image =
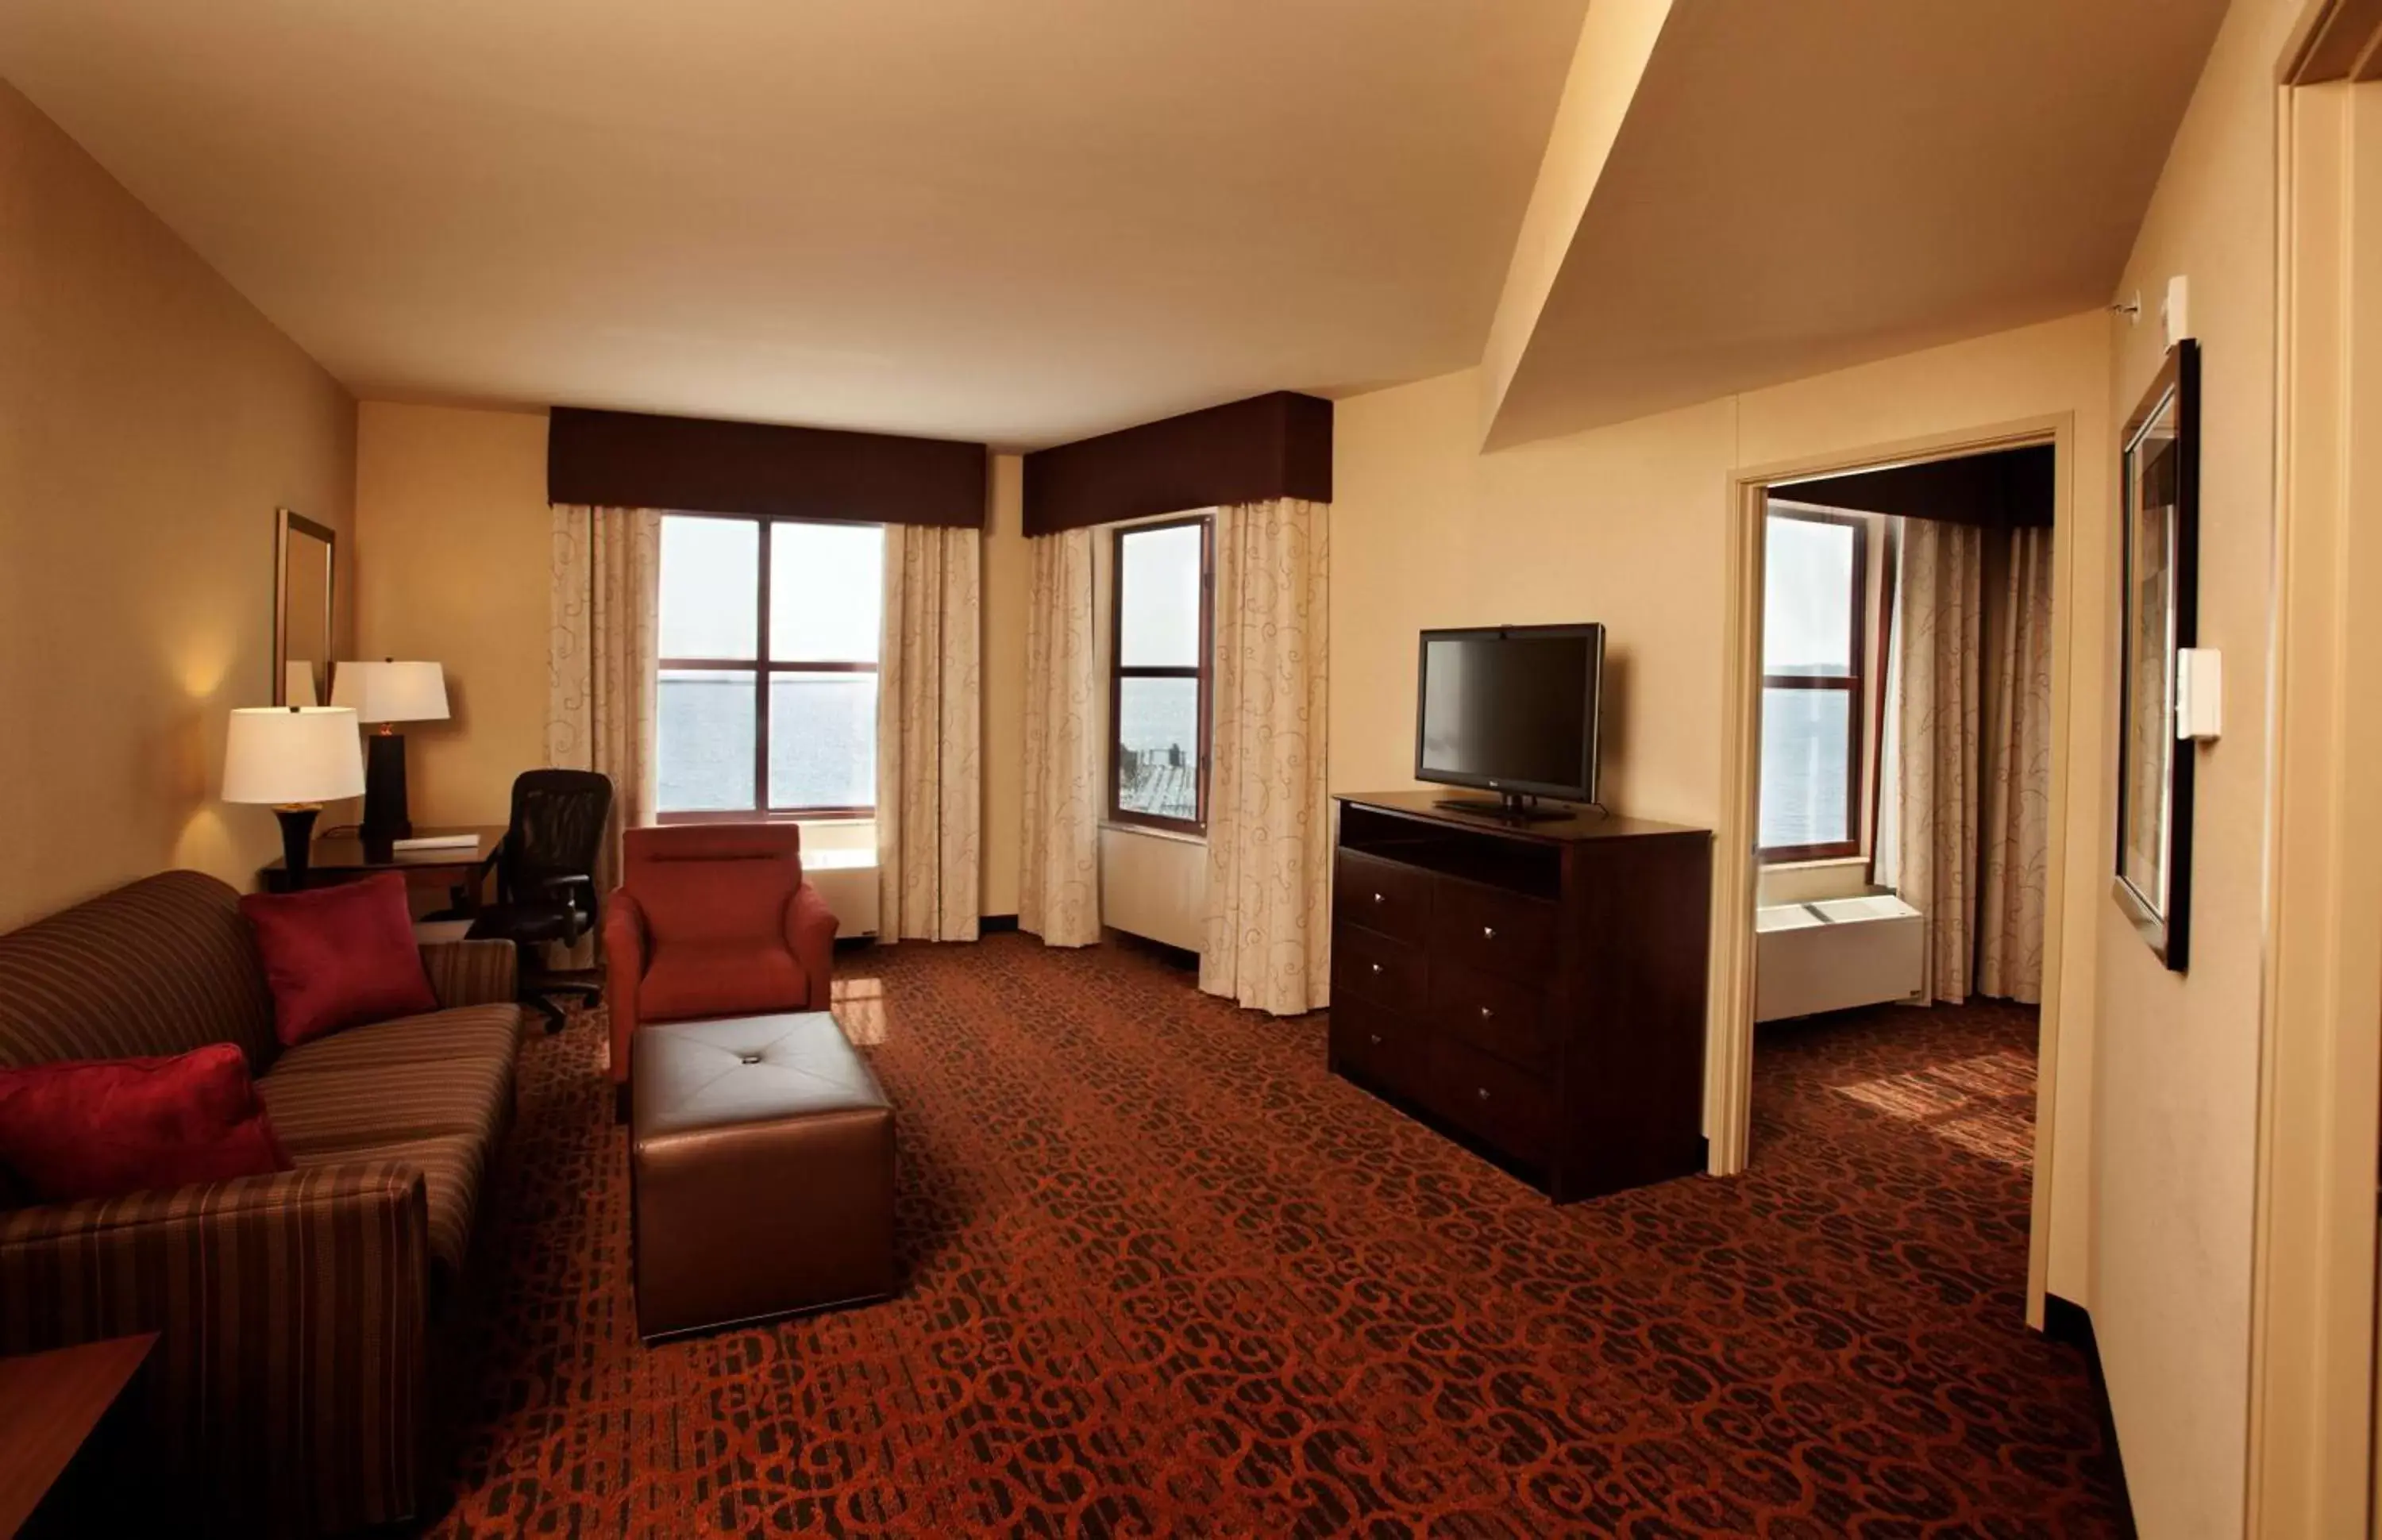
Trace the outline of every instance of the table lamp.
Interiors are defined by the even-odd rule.
[[[280,823],[289,883],[292,891],[304,887],[313,827],[323,802],[357,796],[364,788],[356,712],[349,707],[242,707],[231,711],[226,745],[222,799],[228,802],[272,805]]]
[[[353,708],[360,721],[375,728],[368,739],[365,799],[361,833],[368,845],[411,837],[404,739],[395,727],[397,723],[448,719],[449,712],[441,666],[436,662],[389,660],[340,661],[335,671],[331,704]]]

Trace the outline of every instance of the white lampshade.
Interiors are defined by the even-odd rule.
[[[226,747],[222,798],[228,802],[284,805],[317,803],[362,795],[365,788],[358,715],[351,707],[241,707],[231,711]]]
[[[441,665],[432,661],[358,660],[338,662],[334,676],[331,704],[353,708],[362,722],[370,724],[448,719],[449,712]]]

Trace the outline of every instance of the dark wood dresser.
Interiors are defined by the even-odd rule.
[[[1702,1107],[1712,844],[1708,830],[1595,814],[1529,825],[1434,807],[1442,792],[1341,795],[1333,903],[1330,1069],[1468,1136],[1541,1182],[1560,1203],[1703,1170]]]

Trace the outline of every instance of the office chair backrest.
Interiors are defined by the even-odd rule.
[[[581,874],[595,880],[613,794],[609,778],[598,773],[564,769],[539,769],[520,774],[513,785],[510,820],[500,861],[499,883],[508,895],[525,901],[541,898],[544,879]]]

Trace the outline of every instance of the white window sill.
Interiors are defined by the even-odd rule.
[[[1867,868],[1871,857],[1863,855],[1786,862],[1762,862],[1762,869],[1768,872],[1815,872],[1848,868]]]
[[[1101,834],[1113,833],[1204,847],[1209,842],[1204,835],[1136,824],[1104,820],[1099,825]]]

